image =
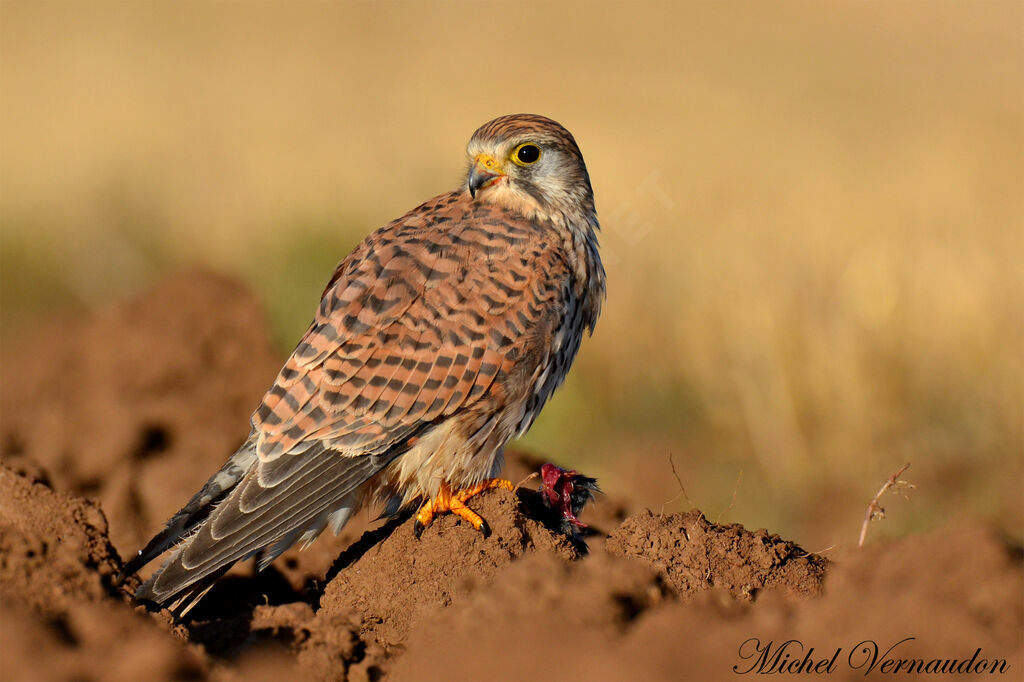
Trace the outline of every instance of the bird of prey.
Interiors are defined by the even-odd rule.
[[[491,487],[513,488],[510,482],[498,478],[507,441],[524,433],[568,372],[586,330],[593,331],[605,294],[605,274],[598,252],[598,222],[589,175],[575,138],[561,124],[540,115],[518,114],[496,118],[477,129],[468,143],[469,169],[460,187],[430,200],[369,235],[335,268],[313,321],[252,416],[248,439],[124,569],[122,578],[175,547],[159,571],[139,588],[136,597],[186,613],[236,561],[255,555],[260,570],[297,541],[309,545],[327,526],[337,533],[362,503],[380,499],[390,514],[419,503],[415,526],[417,536],[438,513],[453,512],[487,535],[487,523],[466,504],[472,496]]]

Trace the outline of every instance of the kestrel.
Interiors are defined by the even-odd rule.
[[[254,555],[261,570],[297,541],[308,545],[329,525],[336,534],[363,503],[376,499],[386,501],[388,514],[421,502],[415,525],[417,536],[438,513],[454,512],[487,535],[487,523],[465,504],[473,495],[492,487],[513,488],[509,481],[493,478],[501,471],[505,443],[525,432],[568,372],[586,330],[593,331],[605,294],[605,273],[597,250],[598,221],[588,172],[573,136],[562,125],[541,115],[503,115],[473,133],[467,148],[470,165],[464,182],[457,189],[432,199],[369,235],[336,269],[325,290],[315,318],[252,416],[249,438],[125,568],[126,576],[177,544],[167,561],[138,591],[135,597],[186,612],[233,563]]]

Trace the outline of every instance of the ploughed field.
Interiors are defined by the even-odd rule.
[[[493,489],[472,501],[493,530],[488,539],[446,514],[415,539],[410,517],[378,522],[364,512],[337,538],[324,536],[306,551],[291,550],[260,574],[248,564],[235,567],[181,623],[165,612],[150,613],[129,598],[139,578],[114,585],[121,564],[182,504],[245,436],[249,412],[280,366],[259,304],[234,281],[189,271],[96,318],[55,321],[3,360],[0,485],[0,678],[15,680],[261,679],[404,680],[437,679],[732,679],[739,673],[814,671],[838,678],[930,678],[941,668],[954,677],[995,670],[1008,680],[1024,673],[1024,569],[1021,551],[988,527],[969,523],[895,541],[814,552],[766,531],[710,521],[699,510],[673,514],[630,508],[610,490],[585,510],[588,553],[552,526],[529,482],[516,493]],[[543,460],[512,451],[505,472],[515,482],[538,469]]]

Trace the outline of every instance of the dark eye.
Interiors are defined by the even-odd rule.
[[[520,145],[516,148],[513,154],[513,160],[519,165],[530,165],[537,162],[541,155],[541,150],[537,145],[530,143]]]

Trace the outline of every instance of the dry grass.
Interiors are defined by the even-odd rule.
[[[731,517],[819,544],[853,540],[857,529],[837,529],[836,520],[854,518],[881,476],[911,458],[924,491],[884,532],[898,532],[968,513],[998,517],[1018,536],[1023,511],[1016,497],[1024,456],[1024,226],[1023,7],[1020,3],[572,4],[316,5],[208,3],[96,5],[5,1],[0,7],[0,219],[3,231],[3,330],[7,339],[42,309],[99,307],[181,263],[201,261],[245,276],[267,299],[284,346],[300,334],[332,265],[367,231],[456,182],[462,170],[461,147],[476,125],[502,112],[537,111],[564,121],[581,141],[598,193],[611,291],[605,315],[564,390],[527,438],[531,446],[606,476],[605,486],[627,487],[640,503],[655,506],[676,491],[664,458],[672,450],[695,502],[708,509],[726,507],[739,469],[748,470]]]
[[[910,467],[910,463],[906,463],[890,475],[871,501],[868,506],[862,523],[858,541],[858,547],[863,547],[869,526],[871,522],[884,519],[886,515],[885,509],[881,506],[880,501],[883,495],[889,491],[900,493],[905,499],[909,500],[909,492],[917,486],[898,478]]]

